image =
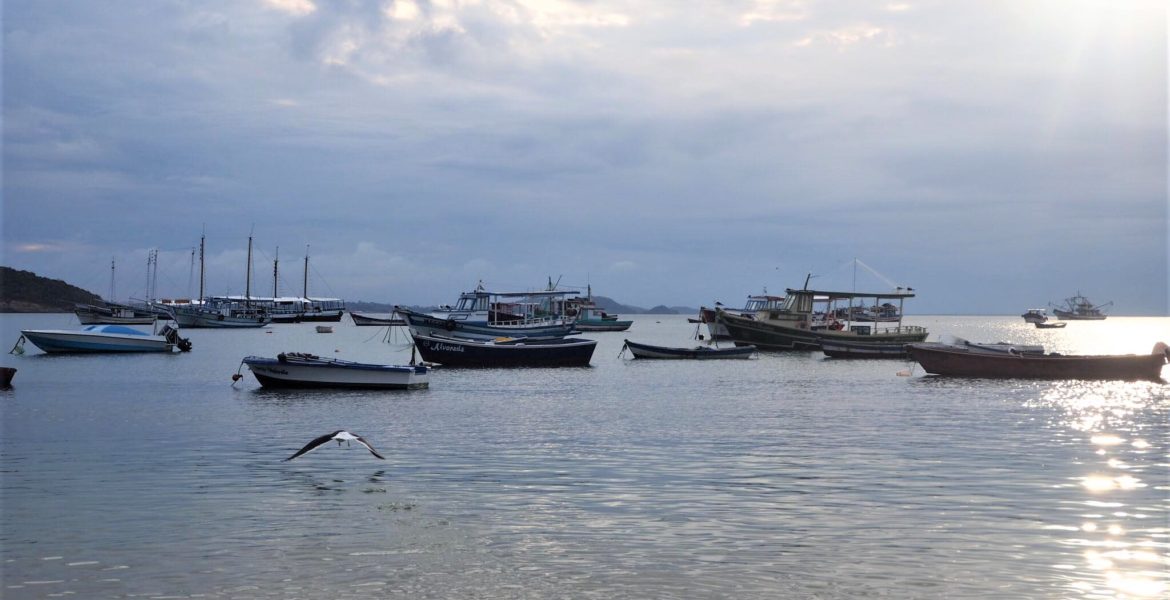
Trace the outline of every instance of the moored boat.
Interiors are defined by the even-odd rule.
[[[596,305],[591,295],[591,286],[587,286],[587,295],[583,298],[566,298],[563,312],[566,316],[573,318],[573,326],[575,330],[585,332],[604,332],[627,331],[634,321],[626,319],[621,319],[616,315],[611,315]],[[550,283],[550,290],[555,287]]]
[[[139,307],[110,302],[106,302],[100,305],[92,304],[77,304],[74,312],[82,325],[104,324],[143,325],[151,324],[158,318],[170,318],[164,312],[148,307]]]
[[[980,378],[1016,378],[1062,380],[1160,380],[1162,369],[1170,354],[1166,344],[1159,342],[1150,354],[1104,355],[1090,355],[1036,354],[1012,352],[993,352],[982,349],[939,343],[911,343],[908,349],[911,357],[920,364],[927,373],[938,375]]]
[[[1079,292],[1075,295],[1065,299],[1063,306],[1053,306],[1053,315],[1062,320],[1105,320],[1107,316],[1102,309],[1112,305],[1112,301],[1099,305],[1095,305]]]
[[[412,334],[425,335],[452,336],[470,339],[491,340],[502,337],[549,338],[561,338],[574,332],[574,322],[563,314],[564,297],[575,292],[560,291],[508,292],[488,292],[480,283],[473,292],[462,293],[455,307],[442,307],[428,314],[397,305],[394,310],[406,320]]]
[[[729,340],[731,336],[725,325],[717,320],[716,314],[719,309],[727,313],[753,319],[759,311],[777,309],[783,304],[785,297],[769,295],[765,291],[763,295],[749,295],[742,309],[728,309],[720,302],[716,301],[713,307],[700,306],[698,320],[688,319],[688,322],[704,323],[707,327],[709,340]]]
[[[634,358],[643,359],[694,359],[701,360],[724,359],[744,359],[751,358],[756,352],[756,348],[752,346],[735,346],[722,348],[709,346],[697,346],[689,348],[659,346],[633,342],[627,339],[624,343],[624,349],[629,349]]]
[[[1045,309],[1029,309],[1021,315],[1024,320],[1029,323],[1044,323],[1048,321],[1048,318]]]
[[[355,326],[404,326],[407,324],[405,320],[398,316],[386,317],[378,317],[349,311],[350,316],[353,321]]]
[[[891,292],[846,292],[810,290],[806,289],[788,289],[783,303],[777,307],[760,310],[751,317],[736,315],[721,309],[716,309],[716,320],[726,327],[732,339],[738,344],[750,344],[766,350],[817,350],[822,348],[823,342],[847,342],[855,344],[883,345],[894,349],[897,345],[925,341],[928,332],[924,327],[903,325],[901,321],[880,327],[875,324],[859,325],[834,319],[839,303],[846,303],[846,311],[857,300],[872,299],[876,305],[883,300],[895,300],[899,303],[897,313],[901,319],[903,301],[915,295],[911,288],[899,288]]]
[[[481,340],[451,337],[431,336],[412,333],[416,348],[423,360],[451,367],[542,367],[587,366],[597,344],[595,340],[575,338],[534,339],[514,338],[503,338],[492,340]]]
[[[1035,323],[1035,327],[1039,329],[1057,329],[1066,327],[1068,323],[1061,321],[1056,322],[1039,322]]]
[[[834,339],[821,339],[821,351],[830,358],[889,358],[899,359],[908,357],[905,343],[899,342],[875,343],[865,343]]]
[[[129,352],[171,352],[177,349],[184,352],[191,350],[191,344],[187,339],[179,337],[178,329],[166,324],[154,334],[148,333],[123,325],[91,325],[78,330],[22,330],[22,339],[26,339],[45,352],[50,353],[106,353]],[[18,347],[23,345],[18,341]]]
[[[429,387],[429,368],[424,365],[389,365],[362,363],[338,359],[329,359],[306,353],[282,353],[273,358],[251,356],[245,357],[242,362],[247,365],[262,386],[281,388],[341,388],[364,389],[420,389]]]

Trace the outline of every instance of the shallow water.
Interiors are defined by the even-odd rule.
[[[185,355],[51,356],[27,344],[24,356],[6,355],[0,364],[19,368],[12,389],[0,391],[0,562],[3,598],[87,597],[322,598],[582,598],[1071,598],[1165,597],[1170,591],[1170,396],[1160,383],[992,381],[897,375],[905,361],[830,360],[814,353],[774,353],[749,361],[641,361],[619,356],[623,338],[668,345],[691,345],[694,328],[681,316],[637,316],[630,332],[589,334],[600,341],[590,368],[433,371],[429,390],[402,392],[278,392],[261,389],[248,371],[232,386],[242,356],[304,351],[356,360],[405,364],[411,355],[401,334],[384,340],[385,328],[355,328],[347,319],[326,335],[303,323],[245,331],[186,330],[195,350]],[[907,322],[974,340],[1038,343],[1060,352],[1146,353],[1158,339],[1170,341],[1170,319],[1112,317],[1100,323],[1073,323],[1063,330],[1036,330],[1017,317],[918,317]],[[316,435],[344,427],[363,435],[389,459],[381,462],[362,449],[330,446],[288,463],[281,461]],[[76,327],[73,315],[2,315],[0,341],[15,342],[21,328]]]

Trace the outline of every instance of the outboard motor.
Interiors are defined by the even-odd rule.
[[[192,343],[186,338],[181,338],[177,329],[168,324],[164,326],[160,333],[167,341],[177,347],[180,351],[185,352],[192,350]]]

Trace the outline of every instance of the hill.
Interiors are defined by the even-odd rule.
[[[0,312],[15,312],[19,313],[40,312],[72,312],[77,304],[100,304],[103,300],[97,295],[59,280],[41,277],[31,272],[0,266]]]

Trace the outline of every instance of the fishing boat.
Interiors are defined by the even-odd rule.
[[[350,311],[349,313],[356,327],[357,326],[404,326],[407,324],[406,320],[396,316],[386,317],[378,317],[366,314],[358,313]]]
[[[689,348],[659,346],[633,342],[625,339],[623,351],[628,348],[634,358],[639,359],[693,359],[702,360],[725,359],[749,359],[756,353],[756,348],[752,346],[734,346],[721,348],[709,346],[697,346]]]
[[[74,312],[82,325],[101,324],[144,325],[151,324],[160,316],[160,312],[146,308],[140,308],[112,302],[105,302],[101,305],[91,304],[77,304]]]
[[[905,343],[899,342],[873,343],[865,343],[834,339],[823,339],[820,341],[822,353],[831,358],[886,358],[903,359],[908,357]]]
[[[1048,321],[1048,317],[1046,313],[1046,309],[1040,308],[1035,308],[1033,309],[1029,309],[1021,315],[1025,322],[1030,323],[1045,323]]]
[[[289,388],[343,388],[366,389],[420,389],[429,387],[429,368],[424,365],[389,365],[362,363],[338,359],[329,359],[306,353],[280,353],[274,358],[247,356],[243,360],[262,387]]]
[[[898,345],[925,341],[928,332],[924,327],[903,325],[900,321],[880,327],[876,324],[856,325],[848,321],[841,321],[832,317],[843,302],[847,309],[858,301],[880,304],[884,299],[898,302],[898,314],[901,319],[904,300],[915,296],[912,289],[899,287],[889,292],[846,292],[809,290],[807,277],[803,289],[787,289],[785,298],[779,306],[758,311],[751,317],[737,315],[721,309],[716,309],[716,319],[726,327],[732,340],[739,345],[753,345],[766,350],[820,350],[825,341],[864,344],[894,348]]]
[[[1035,354],[1016,352],[998,352],[937,342],[909,344],[909,354],[928,373],[937,375],[980,378],[1017,378],[1059,380],[1160,380],[1162,368],[1170,355],[1170,349],[1162,342],[1157,343],[1150,354],[1104,355],[1091,355]]]
[[[1112,305],[1112,301],[1099,305],[1095,305],[1079,292],[1075,295],[1065,299],[1064,304],[1060,306],[1053,305],[1053,315],[1062,320],[1105,320],[1107,316],[1102,309]]]
[[[575,330],[585,332],[602,332],[627,331],[634,321],[620,318],[616,315],[611,315],[596,305],[592,297],[591,286],[587,286],[587,295],[583,298],[566,298],[564,310],[565,315],[573,318],[573,325]],[[550,281],[550,289],[554,288]]]
[[[725,325],[716,319],[716,312],[721,309],[726,313],[753,319],[758,312],[780,308],[784,301],[784,296],[767,295],[766,289],[762,295],[749,295],[742,309],[729,309],[717,301],[712,308],[701,306],[699,312],[699,317],[696,322],[707,325],[709,340],[728,340],[732,338]],[[693,319],[688,319],[689,323]]]
[[[179,330],[166,323],[155,333],[149,333],[123,325],[107,325],[89,325],[79,330],[22,330],[22,337],[16,345],[21,348],[25,339],[47,353],[103,353],[126,352],[171,352],[177,349],[184,352],[189,351],[192,346],[188,339],[179,337]]]
[[[417,351],[425,361],[452,367],[542,367],[587,366],[597,344],[595,340],[572,338],[537,339],[515,338],[504,338],[485,340],[412,334]]]
[[[256,328],[265,326],[272,322],[271,315],[261,306],[252,304],[250,300],[251,273],[252,237],[248,242],[246,292],[244,301],[238,301],[222,298],[207,298],[204,294],[205,274],[204,270],[205,236],[201,236],[199,251],[200,272],[199,277],[199,300],[173,300],[163,299],[152,302],[152,306],[165,311],[180,326],[186,328]]]
[[[450,336],[469,339],[492,340],[503,337],[546,338],[562,338],[574,332],[573,320],[563,314],[564,297],[575,292],[551,290],[528,292],[492,292],[485,290],[481,281],[474,291],[462,293],[454,307],[444,306],[428,314],[397,305],[393,310],[406,320],[412,334]]]

